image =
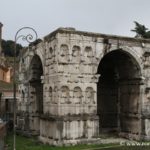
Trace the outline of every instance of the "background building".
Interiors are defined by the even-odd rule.
[[[7,120],[12,119],[13,113],[13,86],[11,78],[12,78],[13,72],[12,68],[8,63],[8,62],[2,52],[2,48],[1,44],[2,38],[2,29],[3,25],[4,24],[0,23],[0,118],[5,119],[3,120]]]

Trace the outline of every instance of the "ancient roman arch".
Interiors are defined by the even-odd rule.
[[[143,86],[141,75],[141,71],[140,66],[133,56],[126,52],[122,49],[117,49],[119,50],[114,50],[108,53],[102,58],[98,67],[98,74],[100,74],[99,83],[98,81],[97,88],[97,112],[99,116],[100,128],[100,132],[111,132],[116,133],[123,136],[131,136],[135,137],[134,136],[138,138],[138,136],[141,132],[141,122],[139,118],[141,115],[141,97],[142,95],[141,86]],[[134,127],[137,126],[136,128]]]
[[[26,94],[26,100],[20,99],[19,111],[21,112],[18,118],[18,127],[22,130],[26,129],[23,120],[25,114],[29,114],[29,129],[30,133],[36,133],[39,138],[42,142],[56,145],[74,143],[74,144],[84,142],[95,141],[104,133],[114,133],[122,137],[137,139],[150,139],[150,133],[149,129],[150,125],[149,115],[150,105],[150,42],[149,40],[138,39],[126,37],[107,35],[80,31],[70,28],[60,28],[44,37],[43,41],[32,45],[31,51],[27,50],[23,55],[24,61],[20,63],[20,91],[23,90],[28,89],[28,94]],[[26,80],[28,84],[24,84]]]

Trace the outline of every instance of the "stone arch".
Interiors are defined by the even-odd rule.
[[[34,55],[32,58],[31,62],[30,63],[29,72],[30,78],[30,82],[33,80],[41,80],[41,76],[43,75],[43,69],[42,62],[39,56],[38,55]]]
[[[141,94],[140,90],[141,84],[141,69],[140,62],[132,56],[132,54],[122,50],[123,49],[117,49],[119,50],[114,50],[109,52],[102,58],[98,67],[98,71],[96,72],[101,75],[100,76],[97,86],[97,110],[98,114],[100,117],[100,131],[115,131],[121,135],[126,135],[130,133],[133,137],[141,132],[140,129],[140,121],[137,116],[141,116],[140,112]],[[137,128],[133,127],[134,124],[137,124]]]
[[[80,63],[81,59],[81,50],[80,46],[74,45],[72,49],[72,62],[75,63]]]
[[[69,49],[67,44],[61,44],[60,48],[59,57],[60,62],[65,63],[67,63],[69,60]]]
[[[94,97],[94,93],[95,93],[92,87],[87,87],[85,91],[85,102],[83,103],[90,104],[94,104],[95,102]]]
[[[61,102],[59,102],[64,104],[65,103],[69,103],[70,94],[69,91],[69,87],[67,86],[62,86],[60,92],[61,90],[60,98],[61,96]]]
[[[143,73],[143,64],[142,60],[138,55],[134,49],[126,46],[120,46],[119,50],[125,52],[126,53],[136,61],[134,61],[140,69],[142,75]],[[114,51],[118,50],[117,49],[113,49],[111,48],[108,53]]]
[[[73,91],[73,95],[74,103],[79,104],[83,103],[82,102],[82,97],[83,97],[81,88],[79,87],[75,87]]]
[[[99,64],[103,57],[113,51],[119,50],[126,53],[127,54],[134,59],[136,64],[138,65],[136,66],[139,66],[141,73],[141,78],[143,74],[143,61],[133,48],[132,48],[125,46],[120,46],[120,48],[118,49],[114,49],[112,46],[105,55],[100,55],[100,58],[98,59],[97,68],[98,69]]]
[[[42,62],[39,56],[35,54],[32,58],[29,67],[30,65],[29,70],[29,76],[30,88],[30,92],[33,91],[32,97],[33,96],[31,105],[30,106],[31,109],[33,114],[32,120],[30,120],[32,128],[38,133],[39,133],[40,129],[40,125],[39,127],[40,121],[40,117],[43,113],[43,80],[42,82],[43,78],[43,67]],[[37,124],[37,126],[35,126],[34,122],[38,123]]]
[[[132,48],[130,48],[125,46],[120,49],[124,51],[125,51],[129,54],[135,59],[139,66],[139,68],[142,64],[142,59],[137,55],[136,51]]]
[[[43,70],[42,63],[40,57],[38,55],[34,55],[31,61],[29,71],[29,75],[30,79],[29,77],[30,85],[33,86],[31,87],[35,89],[35,93],[34,93],[36,98],[35,100],[36,104],[36,108],[35,112],[39,113],[39,114],[43,113],[43,86],[42,82]]]
[[[84,59],[85,63],[92,63],[93,54],[92,47],[90,46],[86,46],[84,50]]]
[[[43,69],[45,65],[44,61],[45,63],[45,55],[42,44],[39,44],[39,46],[37,50],[33,52],[35,53],[34,54],[29,63],[30,65],[32,60],[33,60],[34,56],[38,56],[41,62],[42,66]]]

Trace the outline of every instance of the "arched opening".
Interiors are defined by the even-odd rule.
[[[33,95],[34,93],[33,100],[31,100],[33,103],[33,113],[39,114],[39,115],[43,113],[43,86],[41,77],[43,76],[43,69],[41,60],[39,56],[37,55],[35,55],[32,59],[30,65],[29,73],[30,77],[30,87],[31,85],[30,91]]]
[[[129,53],[125,52],[122,50],[115,50],[111,52],[110,52],[103,57],[98,67],[98,72],[96,73],[100,74],[100,76],[99,81],[97,85],[97,112],[99,116],[99,119],[100,133],[115,133],[125,136],[133,136],[131,135],[136,136],[140,134],[140,122],[139,118],[140,114],[140,109],[139,105],[140,101],[140,81],[141,73],[140,68],[137,62]]]

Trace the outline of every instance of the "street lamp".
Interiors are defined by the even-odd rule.
[[[27,42],[29,44],[36,40],[37,40],[37,33],[33,28],[29,27],[23,27],[17,31],[15,35],[14,51],[14,55],[13,68],[13,95],[14,99],[13,108],[13,120],[14,124],[13,129],[14,133],[13,142],[13,150],[16,150],[16,54],[17,42],[19,39],[23,39],[22,40]],[[25,30],[29,32],[26,34],[19,34],[23,31]]]

